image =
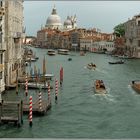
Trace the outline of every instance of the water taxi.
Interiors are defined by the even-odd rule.
[[[47,53],[48,55],[52,56],[56,54],[55,50],[48,50]]]
[[[58,49],[58,54],[67,55],[69,54],[69,50],[65,49]]]
[[[95,70],[96,69],[96,65],[92,63],[89,63],[87,66],[87,68],[91,70],[91,69]]]
[[[94,84],[94,89],[97,94],[106,94],[107,92],[103,81],[101,80],[96,80]]]
[[[131,85],[134,90],[139,93],[140,93],[140,80],[134,80],[133,82],[132,80],[132,85]]]

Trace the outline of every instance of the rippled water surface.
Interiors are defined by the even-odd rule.
[[[41,58],[35,63],[32,63],[31,67],[34,67],[34,64],[39,68],[42,68],[42,62],[44,55],[46,58],[46,63],[47,73],[53,73],[58,80],[59,78],[59,72],[61,65],[64,69],[64,79],[63,86],[59,89],[58,102],[59,103],[55,104],[54,99],[54,90],[51,91],[52,104],[52,108],[45,116],[41,117],[33,116],[33,124],[32,128],[29,127],[28,116],[24,114],[24,123],[22,127],[18,128],[11,125],[6,125],[0,126],[0,137],[9,138],[65,138],[140,138],[140,95],[133,91],[130,85],[132,80],[140,79],[140,60],[125,60],[125,64],[117,65],[109,65],[108,62],[117,60],[120,58],[115,58],[107,55],[99,54],[87,53],[86,56],[80,56],[78,52],[71,52],[72,56],[65,56],[61,55],[51,56],[46,55],[47,50],[34,48],[36,54]],[[104,81],[107,88],[108,94],[104,96],[102,95],[94,95],[93,82],[96,79],[101,79]],[[19,96],[15,95],[15,90],[8,91],[8,93],[3,95],[5,99],[10,100],[17,99],[24,96],[24,91],[21,87]],[[97,69],[94,71],[86,69],[86,65],[91,62],[93,62],[97,65]],[[30,90],[29,93],[36,99],[38,91]],[[47,99],[47,91],[42,91],[44,99]],[[70,57],[72,57],[72,61],[66,60]],[[26,69],[30,70],[30,66]]]

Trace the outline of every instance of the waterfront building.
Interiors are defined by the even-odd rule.
[[[22,44],[23,40],[23,4],[23,0],[5,0],[5,39],[6,43],[5,60],[5,82],[7,87],[12,86],[10,85],[15,85],[16,79],[17,81],[17,76],[19,76],[23,74],[23,68],[24,64],[22,58],[24,57],[21,55],[25,54],[23,52]]]
[[[86,50],[84,51],[90,50],[92,46],[93,38],[89,37],[85,38],[84,36],[84,38],[80,38],[80,51]]]
[[[98,30],[94,28],[95,29],[85,30],[84,31],[82,34],[82,37],[80,39],[80,50],[84,50],[92,52],[100,52],[105,51],[109,53],[113,51],[115,49],[114,40],[114,35],[112,34],[102,33],[98,31]]]
[[[38,31],[37,34],[37,44],[39,47],[50,48],[52,48],[50,47],[54,45],[53,37],[54,39],[53,35],[56,34],[57,30],[53,29],[42,29]]]
[[[140,58],[140,14],[135,16],[132,19],[128,19],[128,21],[124,23],[125,29],[125,54],[129,56],[133,56],[139,58]]]
[[[4,25],[5,21],[5,3],[4,1],[0,1],[0,95],[5,89],[5,84],[4,73],[5,75],[4,71],[5,73],[4,66],[4,62],[5,60],[4,61],[5,49],[6,49],[5,46],[5,32],[4,27],[5,29],[5,23]]]
[[[110,53],[115,49],[114,42],[112,41],[108,41],[102,40],[104,41],[96,41],[92,43],[92,46],[90,50],[92,52],[105,52]]]
[[[71,47],[72,50],[78,50],[79,52],[80,48],[80,38],[83,38],[84,37],[84,33],[86,30],[87,29],[77,28],[79,29],[75,29],[70,32],[70,35]]]

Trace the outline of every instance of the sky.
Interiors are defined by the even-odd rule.
[[[61,17],[62,24],[63,23],[68,15],[73,17],[76,13],[77,21],[77,26],[80,28],[87,28],[85,29],[96,28],[101,29],[101,32],[111,33],[113,32],[113,28],[117,25],[126,22],[130,17],[130,19],[135,15],[140,14],[140,1],[73,1],[68,1],[64,0],[66,1],[24,1],[24,24],[26,28],[26,34],[29,35],[36,36],[37,32],[37,31],[41,29],[41,26],[45,26],[46,21],[49,15],[50,17],[54,4],[57,10],[57,14]]]

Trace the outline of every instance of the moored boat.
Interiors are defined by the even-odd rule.
[[[56,54],[55,50],[48,50],[47,53],[48,55],[52,56]]]
[[[118,56],[119,58],[126,59],[134,59],[136,58],[132,56],[122,55],[123,56]]]
[[[139,93],[140,93],[140,80],[134,80],[133,82],[132,80],[132,85],[131,85],[134,90]]]
[[[47,83],[43,84],[45,83],[38,83],[32,82],[28,82],[28,88],[31,89],[41,89],[39,88],[44,89],[48,89],[48,84]],[[25,88],[25,83],[20,83],[21,86],[22,84]],[[54,87],[50,86],[51,89]]]
[[[97,94],[106,94],[107,92],[106,88],[103,81],[101,80],[96,80],[94,84],[94,89]]]
[[[110,62],[107,63],[111,64],[124,64],[124,61],[120,60],[122,61]]]

